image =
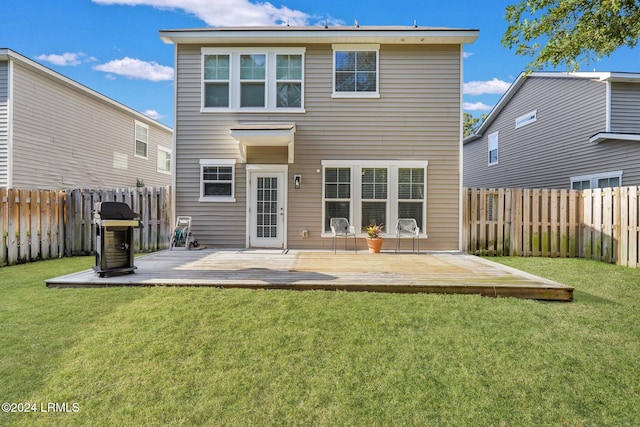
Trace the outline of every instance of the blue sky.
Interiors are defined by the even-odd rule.
[[[480,39],[465,48],[464,80],[465,84],[465,110],[475,115],[487,113],[527,64],[527,58],[518,57],[499,43],[507,25],[503,19],[505,7],[517,0],[493,0],[485,2],[474,0],[373,0],[357,2],[342,0],[274,0],[270,3],[244,0],[0,0],[3,21],[0,27],[0,48],[9,48],[113,99],[173,127],[173,83],[174,49],[160,40],[158,31],[168,29],[197,28],[212,26],[276,25],[286,21],[291,25],[319,25],[326,21],[331,25],[353,25],[356,19],[360,26],[377,25],[413,25],[415,20],[419,26],[437,26],[480,29]],[[640,72],[640,49],[622,48],[606,59],[583,66],[583,71]]]

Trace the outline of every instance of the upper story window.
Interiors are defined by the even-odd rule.
[[[333,45],[334,55],[334,74],[333,78],[334,86],[333,97],[379,97],[379,45]]]
[[[303,83],[304,73],[304,48],[202,48],[202,111],[220,111],[239,110],[252,112],[271,111],[303,111],[304,105]]]
[[[488,164],[493,165],[498,163],[498,158],[499,138],[499,134],[500,133],[496,132],[488,135]]]
[[[143,123],[136,121],[135,124],[135,156],[147,159],[148,157],[148,147],[149,129],[147,125]]]

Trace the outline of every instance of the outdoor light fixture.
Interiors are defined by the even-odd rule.
[[[294,174],[294,188],[296,189],[300,189],[301,181],[301,175],[296,174],[295,176]]]

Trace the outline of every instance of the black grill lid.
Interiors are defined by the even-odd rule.
[[[101,219],[118,220],[131,220],[140,217],[140,213],[134,213],[126,203],[118,202],[101,202],[96,205],[96,213],[100,215]]]

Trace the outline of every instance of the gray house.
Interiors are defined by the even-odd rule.
[[[193,217],[193,232],[198,241],[216,247],[331,248],[330,217],[346,217],[362,237],[362,226],[383,223],[388,237],[392,237],[397,218],[414,217],[420,226],[424,248],[446,250],[460,248],[461,158],[461,101],[463,44],[472,43],[478,36],[478,30],[406,27],[278,27],[215,28],[160,31],[161,39],[175,45],[176,75],[175,214]],[[382,247],[394,247],[395,240]]]
[[[171,185],[171,159],[173,140],[172,129],[9,49],[0,49],[0,188],[38,188],[47,189],[132,187],[140,180],[149,186]]]
[[[464,187],[572,188],[577,189],[640,185],[640,73],[601,73],[597,72],[563,73],[535,72],[528,75],[521,74],[505,94],[475,134],[464,139]]]

